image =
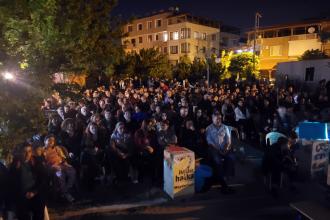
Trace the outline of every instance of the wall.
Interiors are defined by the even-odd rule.
[[[287,74],[289,78],[294,84],[298,85],[302,88],[307,86],[308,87],[312,89],[316,87],[318,85],[319,81],[323,79],[330,80],[330,59],[322,59],[320,60],[297,61],[295,62],[287,62],[279,63],[277,66],[276,74],[276,78],[277,82],[281,85],[284,81],[284,78],[286,74]],[[314,76],[314,80],[312,81],[305,81],[306,68],[310,68],[308,67],[314,67],[315,69]]]

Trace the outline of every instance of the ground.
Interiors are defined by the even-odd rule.
[[[275,198],[270,194],[263,180],[259,170],[262,153],[254,148],[247,146],[245,148],[245,159],[236,163],[236,168],[237,174],[235,178],[229,180],[229,182],[236,191],[234,195],[223,195],[220,191],[218,186],[214,186],[210,191],[189,197],[172,200],[160,189],[156,188],[151,188],[142,184],[133,185],[129,184],[121,188],[117,188],[102,186],[98,187],[93,195],[98,195],[95,201],[84,200],[79,203],[59,209],[50,209],[51,219],[141,219],[156,219],[160,220],[164,219],[190,220],[207,219],[215,219],[230,220],[234,219],[255,220],[263,219],[272,220],[286,220],[297,219],[297,213],[289,204],[301,201],[318,201],[323,200],[324,188],[318,184],[311,182],[298,182],[298,192],[292,192],[285,186],[279,192],[279,196]]]

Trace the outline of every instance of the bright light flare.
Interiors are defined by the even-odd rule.
[[[15,78],[14,74],[13,74],[9,72],[5,72],[3,75],[3,78],[6,80],[12,81],[16,79]]]

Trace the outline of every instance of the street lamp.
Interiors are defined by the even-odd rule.
[[[8,81],[14,81],[15,79],[15,78],[14,74],[13,74],[9,72],[5,72],[4,74],[3,72],[3,78]]]
[[[209,92],[210,76],[210,71],[209,62],[211,59],[211,52],[207,54],[209,55],[207,56],[205,56],[206,61],[207,75],[207,92]],[[218,58],[216,58],[215,61],[216,63],[220,63],[220,59]],[[204,54],[205,52],[205,50],[204,49],[200,49],[201,52],[202,50]],[[218,50],[220,53],[220,50],[216,48],[212,48],[215,50]]]

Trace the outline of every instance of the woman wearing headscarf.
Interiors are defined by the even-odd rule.
[[[98,128],[95,123],[91,122],[85,130],[82,143],[83,149],[80,159],[81,167],[82,171],[82,175],[81,175],[87,189],[92,190],[94,186],[94,181],[96,177],[103,174],[102,165],[104,161],[104,152],[102,147],[100,143],[102,143],[101,139],[98,132]]]
[[[111,159],[113,168],[118,181],[124,181],[128,179],[128,175],[129,169],[131,164],[130,163],[131,157],[133,153],[132,144],[132,138],[130,134],[131,133],[126,132],[125,128],[125,124],[122,122],[118,122],[112,134],[110,139],[110,143]],[[133,181],[136,181],[134,180],[135,178],[133,174],[133,176]]]

